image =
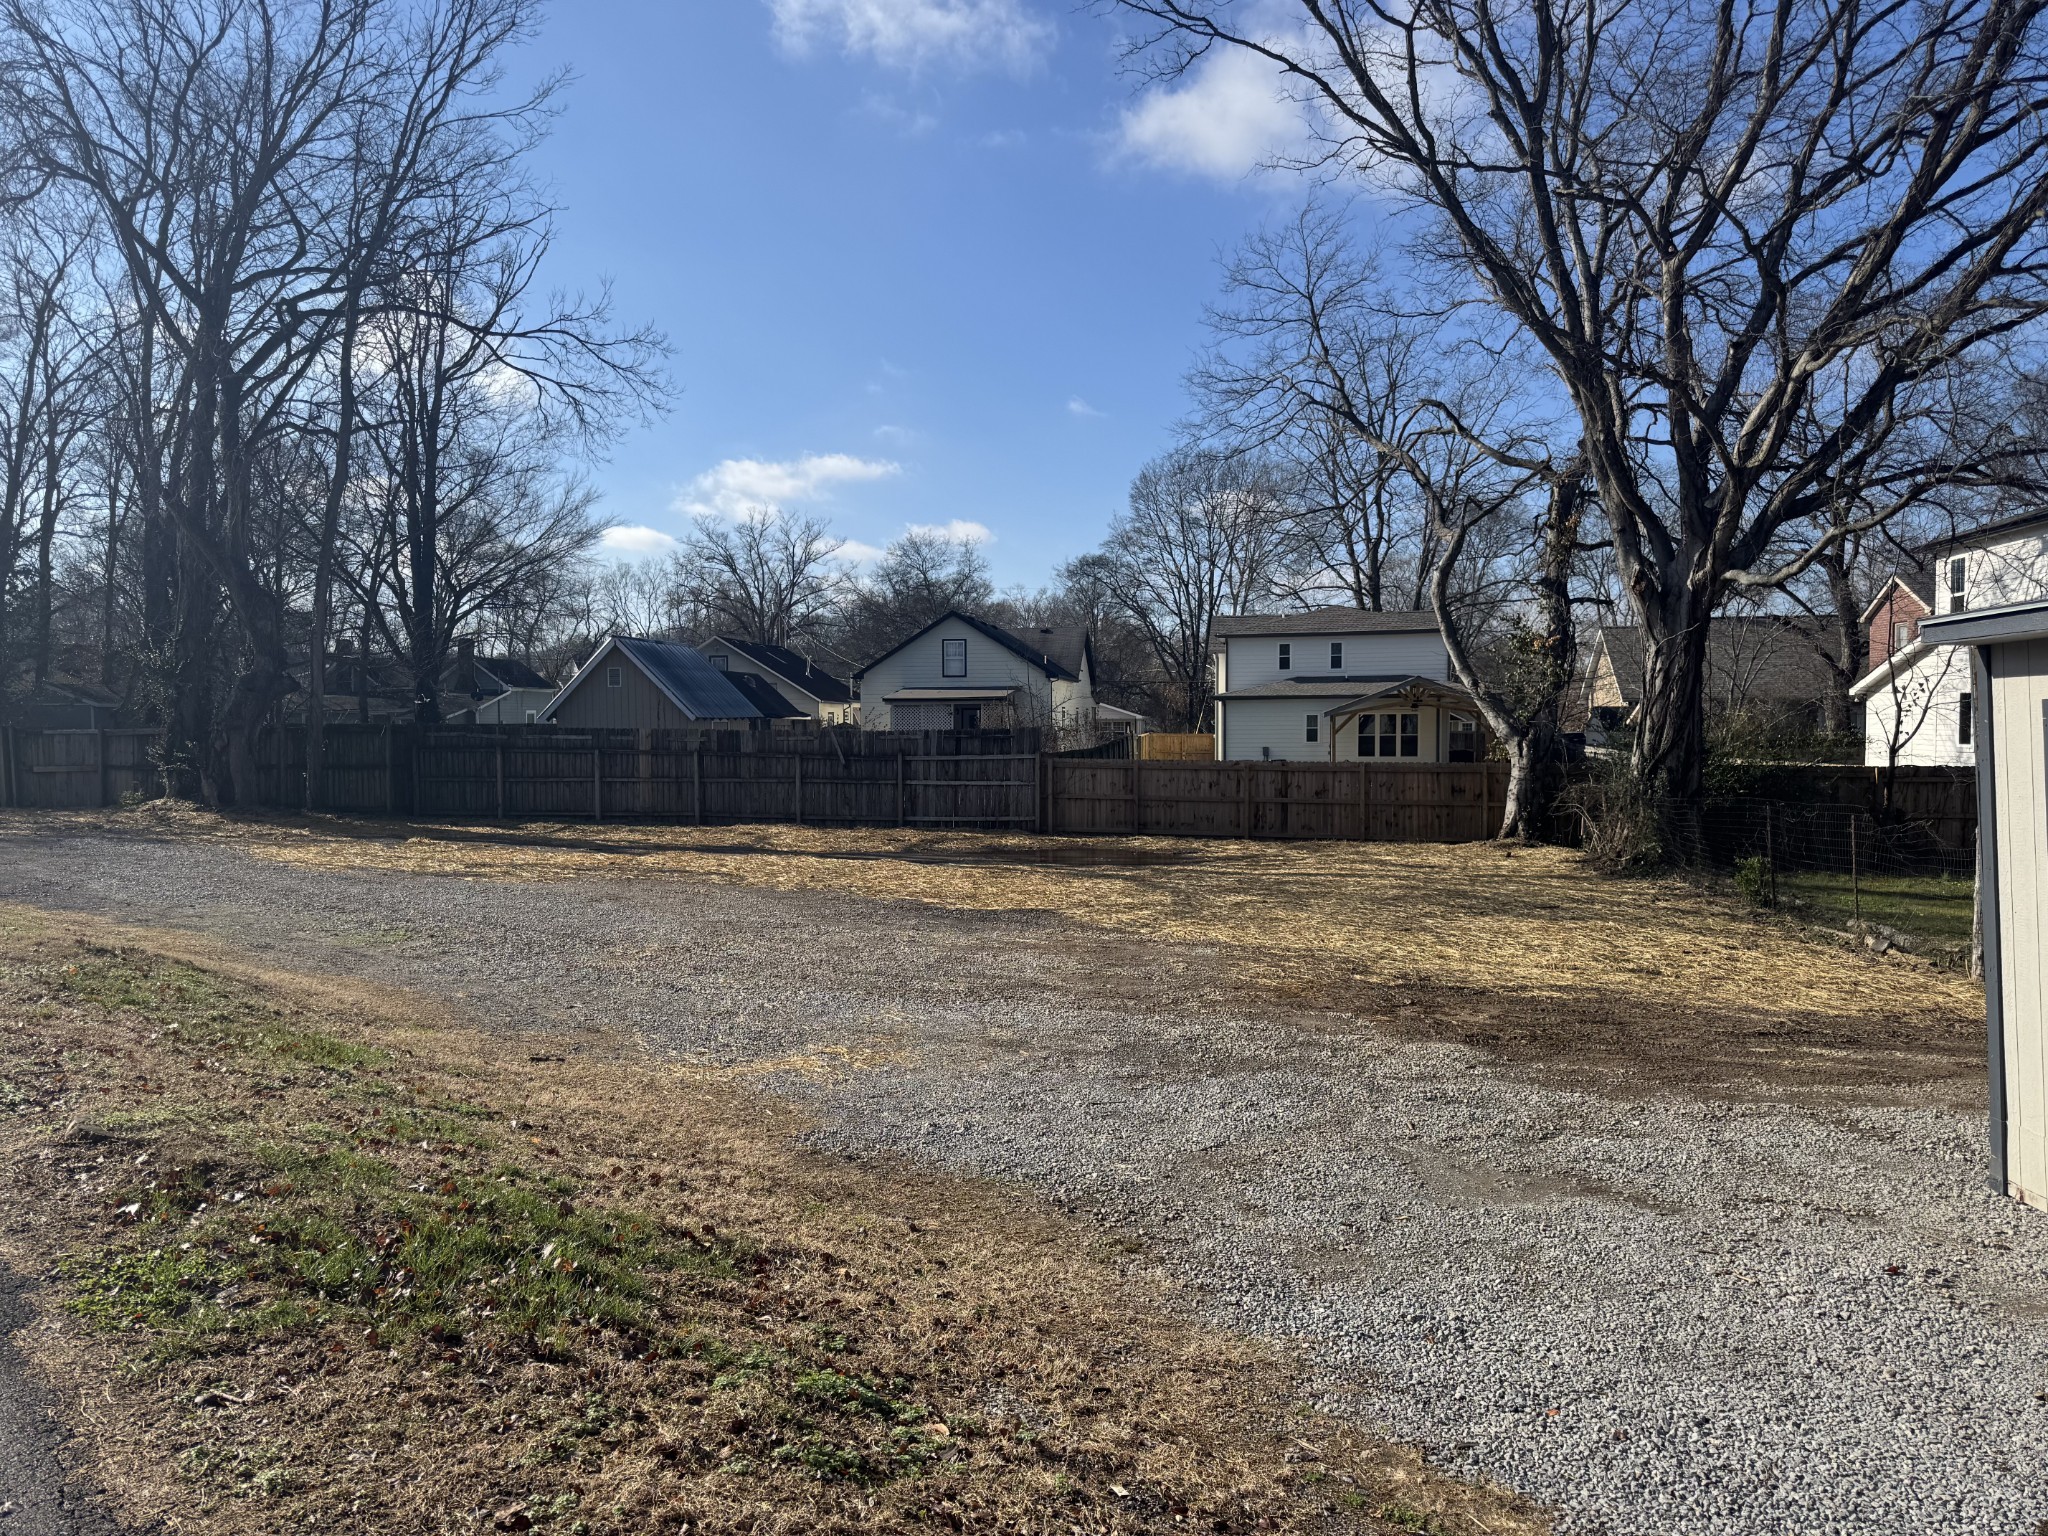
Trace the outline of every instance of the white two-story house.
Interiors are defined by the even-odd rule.
[[[1993,523],[1933,546],[1931,612],[1927,594],[1901,578],[1889,583],[1867,611],[1873,666],[1850,690],[1864,706],[1866,766],[1974,766],[1976,761],[1969,658],[1952,646],[1926,644],[1919,635],[1919,621],[2048,598],[2048,512],[2034,512]]]
[[[1219,617],[1212,630],[1216,755],[1220,760],[1367,761],[1419,764],[1478,761],[1483,750],[1480,723],[1469,694],[1453,681],[1439,626],[1432,612],[1381,612],[1331,608],[1302,613]]]
[[[1015,631],[958,611],[950,611],[863,667],[857,677],[859,725],[870,730],[962,730],[1036,727],[1058,731],[1088,729],[1096,723],[1091,639],[1084,629],[1047,627]]]

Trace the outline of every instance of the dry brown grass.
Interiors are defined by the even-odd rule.
[[[114,823],[232,841],[260,857],[309,868],[407,871],[526,881],[673,876],[788,890],[826,890],[968,910],[1043,910],[1124,935],[1221,946],[1262,976],[1298,990],[1304,979],[1455,988],[1530,999],[1599,999],[1605,1006],[1827,1016],[1835,1020],[1978,1019],[1982,992],[1964,977],[1898,956],[1881,963],[1857,951],[1813,940],[1678,879],[1613,879],[1570,850],[1463,845],[1262,843],[1222,840],[1054,838],[760,825],[712,828],[533,824],[510,828],[373,823],[325,818],[224,819],[193,812],[142,811]]]
[[[1247,1344],[1179,1322],[1159,1305],[1162,1281],[1011,1191],[911,1170],[851,1165],[799,1149],[795,1111],[730,1085],[683,1078],[619,1045],[603,1056],[469,1032],[405,993],[268,972],[201,941],[0,907],[0,1164],[13,1194],[0,1221],[0,1257],[50,1281],[30,1347],[88,1421],[107,1485],[129,1514],[164,1516],[174,1530],[416,1532],[516,1528],[593,1532],[1385,1530],[1537,1532],[1544,1522],[1512,1497],[1435,1476],[1415,1456],[1290,1405],[1287,1369]],[[260,1254],[284,1254],[313,1208],[380,1233],[381,1251],[405,1252],[381,1197],[408,1211],[438,1200],[444,1224],[483,1220],[457,1194],[485,1179],[560,1192],[562,1220],[628,1223],[654,1246],[623,1251],[645,1295],[607,1324],[520,1336],[497,1321],[498,1271],[471,1276],[430,1328],[403,1271],[373,1293],[293,1291],[290,1267],[268,1257],[213,1295],[133,1286],[150,1264],[235,1265],[243,1226]],[[328,1166],[390,1170],[344,1196],[322,1189]],[[398,1132],[425,1115],[459,1115],[468,1133]],[[819,1382],[861,1382],[862,1406],[820,1395]],[[87,1299],[97,1327],[58,1308],[65,1294]],[[299,852],[360,846],[313,833]],[[646,1255],[688,1253],[719,1262],[656,1263]],[[501,1268],[539,1275],[545,1252]],[[279,1176],[277,1158],[324,1156]]]

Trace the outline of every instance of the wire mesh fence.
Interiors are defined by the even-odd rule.
[[[1875,946],[1913,950],[1961,965],[1969,964],[1975,941],[1976,834],[1973,824],[1882,817],[1862,807],[1742,797],[1709,799],[1693,817],[1677,819],[1690,863],[1731,873],[1740,892],[1755,904],[1859,935]]]

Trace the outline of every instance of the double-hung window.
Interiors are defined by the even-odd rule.
[[[1292,658],[1291,653],[1291,643],[1281,642],[1278,646],[1278,671],[1291,671]]]
[[[1957,729],[1957,744],[1968,745],[1973,742],[1973,699],[1970,693],[1966,692],[1959,695]]]
[[[1419,756],[1419,715],[1415,713],[1402,713],[1399,718],[1399,755],[1404,758],[1415,758]]]
[[[942,676],[949,678],[963,678],[967,676],[967,642],[963,639],[943,639],[942,644]]]
[[[1305,717],[1305,742],[1310,743],[1316,743],[1319,739],[1320,717],[1314,713],[1308,713]]]
[[[1964,612],[1967,605],[1967,577],[1968,565],[1966,557],[1958,555],[1950,558],[1948,565],[1949,612]]]
[[[1341,670],[1343,665],[1343,646],[1341,642],[1331,642],[1329,649],[1329,665],[1332,670]]]

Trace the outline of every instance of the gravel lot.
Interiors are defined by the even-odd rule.
[[[1148,1243],[1214,1319],[1301,1345],[1332,1405],[1562,1508],[1568,1530],[1617,1532],[2034,1532],[2048,1514],[2048,1220],[1981,1192],[1981,1088],[1951,1079],[1862,1091],[1709,1097],[1614,1081],[1599,1091],[1452,1046],[1392,1037],[1349,1015],[1252,1003],[1198,947],[1136,943],[1030,913],[972,913],[664,878],[528,884],[410,875],[343,875],[282,868],[223,846],[53,830],[0,843],[0,898],[227,937],[276,961],[423,988],[507,1025],[620,1026],[691,1062],[760,1066],[772,1086],[816,1104],[828,1140],[851,1152],[894,1150],[1030,1184]]]

